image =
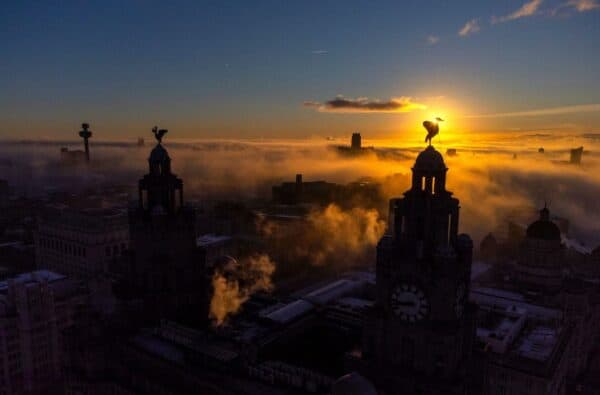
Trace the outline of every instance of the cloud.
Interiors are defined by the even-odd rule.
[[[431,46],[436,45],[440,40],[441,39],[437,36],[433,35],[429,35],[427,38],[427,44]]]
[[[314,50],[310,52],[314,55],[325,55],[329,53],[329,51],[321,49],[317,50]]]
[[[600,104],[588,104],[584,105],[577,105],[557,107],[531,110],[514,112],[483,114],[466,116],[466,118],[491,118],[514,117],[525,117],[546,116],[577,113],[588,112],[600,112]]]
[[[565,3],[563,3],[550,12],[553,17],[563,10],[562,14],[567,14],[574,10],[580,13],[592,11],[600,8],[600,3],[598,3],[598,0],[570,0]]]
[[[476,18],[469,21],[460,29],[458,33],[460,37],[465,37],[478,32],[480,31],[479,21],[478,18]]]
[[[385,113],[408,112],[425,109],[426,105],[413,102],[410,97],[402,97],[394,98],[384,101],[362,97],[353,99],[341,96],[337,96],[336,98],[323,103],[311,101],[306,101],[302,104],[306,107],[314,108],[321,112],[356,113]]]
[[[498,17],[492,17],[492,23],[496,23],[505,22],[522,18],[532,16],[537,14],[540,6],[544,0],[532,0],[522,5],[519,9],[508,15],[497,18]]]
[[[600,4],[595,0],[570,0],[562,5],[561,7],[567,7],[572,8],[581,13],[591,11],[600,8]]]

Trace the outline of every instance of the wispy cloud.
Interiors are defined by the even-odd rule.
[[[458,35],[462,37],[465,37],[478,32],[480,31],[479,20],[480,19],[476,18],[469,21],[459,30]]]
[[[508,15],[500,17],[492,17],[492,23],[497,23],[510,21],[526,17],[529,17],[537,14],[541,5],[544,0],[532,0],[522,5],[519,9]]]
[[[353,99],[344,97],[340,95],[333,99],[323,103],[312,101],[304,101],[303,106],[313,108],[321,112],[352,113],[391,113],[412,112],[410,111],[425,109],[426,105],[419,103],[413,102],[410,97],[403,97],[393,98],[383,101],[376,99],[372,99],[361,97]]]
[[[570,0],[562,4],[556,8],[550,14],[555,15],[560,11],[569,11],[574,10],[581,13],[592,11],[600,8],[600,3],[596,0]]]
[[[436,45],[438,42],[439,44],[440,38],[437,36],[433,35],[429,35],[427,38],[427,44],[431,46]]]
[[[512,112],[484,114],[466,116],[465,118],[492,118],[515,117],[527,117],[548,116],[574,113],[595,112],[600,112],[600,103],[596,104],[576,105],[531,110]]]
[[[329,51],[327,50],[321,49],[317,49],[319,50],[314,50],[310,52],[314,55],[325,55],[329,53]]]

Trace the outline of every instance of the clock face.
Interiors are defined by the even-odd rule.
[[[429,313],[429,303],[424,293],[415,285],[403,283],[395,287],[391,295],[391,306],[394,313],[403,321],[412,323],[423,319]]]
[[[457,286],[455,298],[455,313],[458,319],[461,317],[464,311],[464,307],[466,302],[466,286],[464,282],[460,282],[458,286]]]

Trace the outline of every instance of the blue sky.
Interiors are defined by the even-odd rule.
[[[145,133],[155,124],[164,125],[184,137],[295,137],[349,134],[354,128],[379,137],[396,137],[434,112],[453,118],[453,128],[474,131],[495,131],[546,128],[600,131],[600,91],[600,8],[595,0],[534,1],[415,1],[411,2],[333,1],[192,1],[14,2],[4,5],[0,15],[2,59],[0,63],[0,120],[0,138],[35,136],[58,138],[69,137],[84,119],[106,138],[127,138]],[[338,111],[327,106],[338,95],[365,103],[401,98],[424,106],[414,110],[399,106],[400,111]],[[494,116],[475,122],[472,116],[580,106],[592,107],[536,116]]]

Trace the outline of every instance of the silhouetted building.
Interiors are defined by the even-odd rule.
[[[351,149],[354,150],[361,150],[362,148],[362,141],[361,134],[357,132],[355,133],[353,133],[351,139]]]
[[[113,208],[109,209],[96,208],[84,209],[76,209],[62,205],[46,206],[40,211],[37,228],[34,237],[37,267],[54,271],[63,274],[79,278],[88,279],[108,272],[111,264],[120,259],[129,247],[129,231],[126,210]]]
[[[0,283],[0,369],[0,393],[13,395],[52,394],[60,394],[62,389],[60,384],[63,377],[62,360],[64,356],[63,341],[63,332],[74,324],[74,318],[80,309],[85,306],[86,295],[81,292],[78,284],[62,275],[46,271],[36,271],[24,274]]]
[[[293,205],[300,204],[316,204],[324,206],[333,203],[343,206],[359,205],[363,207],[377,207],[383,200],[380,187],[380,184],[367,180],[354,182],[344,185],[322,181],[303,181],[303,174],[297,174],[294,182],[284,182],[277,186],[272,186],[272,199],[274,203],[279,204]]]
[[[183,205],[183,181],[171,172],[171,159],[160,141],[152,151],[148,160],[149,172],[139,182],[139,200],[135,206],[130,209],[129,218],[132,253],[130,264],[127,268],[125,290],[135,298],[142,298],[145,318],[155,320],[165,317],[185,318],[194,321],[206,321],[208,317],[208,294],[206,280],[204,252],[196,245],[196,214],[194,208]]]
[[[491,232],[485,237],[484,237],[480,244],[480,254],[481,258],[487,261],[493,260],[497,257],[498,244],[495,238]]]
[[[364,154],[370,152],[375,153],[374,147],[362,147],[362,135],[358,132],[354,132],[351,137],[350,146],[337,146],[337,153],[353,156]]]
[[[573,164],[581,164],[581,162],[583,151],[583,147],[577,147],[579,148],[571,149],[570,154],[570,163]]]
[[[517,274],[519,281],[537,289],[551,289],[558,290],[562,284],[563,274],[567,267],[564,260],[564,248],[562,244],[560,230],[556,224],[550,220],[550,212],[546,206],[540,212],[540,218],[531,224],[527,228],[525,240],[522,242],[520,255],[517,268],[518,272]]]
[[[468,372],[475,335],[475,306],[468,302],[473,241],[465,234],[458,235],[459,202],[445,187],[447,169],[441,154],[430,146],[417,156],[412,172],[412,187],[402,197],[390,201],[389,231],[380,241],[377,248],[377,266],[376,303],[367,318],[361,360],[366,374],[387,394],[463,394],[466,388]]]

